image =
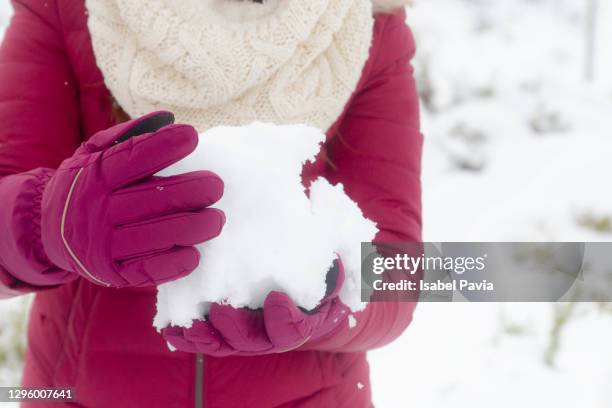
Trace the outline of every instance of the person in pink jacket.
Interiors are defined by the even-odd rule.
[[[153,0],[12,0],[15,11],[0,50],[0,299],[36,292],[29,320],[23,387],[74,387],[78,406],[250,408],[372,407],[366,351],[393,342],[412,321],[414,302],[373,302],[355,315],[358,325],[352,328],[338,295],[343,280],[342,253],[332,270],[328,294],[315,311],[301,311],[284,293],[270,292],[262,310],[235,309],[217,304],[190,328],[169,327],[159,333],[152,327],[157,285],[188,275],[197,267],[200,255],[194,246],[221,235],[226,214],[213,206],[223,194],[222,178],[205,170],[161,179],[154,174],[191,153],[198,143],[197,133],[218,125],[242,125],[257,120],[275,123],[304,123],[327,130],[328,138],[315,162],[306,165],[302,174],[305,187],[318,176],[343,185],[347,193],[378,227],[377,242],[419,242],[421,238],[420,167],[422,145],[417,94],[410,61],[416,51],[401,0],[188,0],[177,2]]]

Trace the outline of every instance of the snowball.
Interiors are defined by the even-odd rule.
[[[211,302],[226,303],[236,307],[260,308],[269,291],[282,291],[288,294],[296,304],[307,309],[315,308],[326,293],[325,276],[339,253],[345,269],[346,280],[340,293],[341,300],[352,310],[361,310],[365,306],[360,299],[360,243],[372,241],[377,231],[374,222],[365,219],[358,206],[345,194],[342,185],[333,186],[320,177],[310,186],[310,199],[305,193],[301,178],[303,165],[318,153],[325,136],[320,130],[302,125],[280,126],[258,123],[247,126],[214,128],[200,135],[200,141],[195,153],[158,174],[168,176],[203,169],[215,172],[225,181],[225,195],[215,206],[225,211],[227,221],[221,236],[197,247],[202,255],[199,267],[187,277],[158,287],[157,312],[154,323],[158,329],[171,325],[189,327],[194,319],[203,319]]]
[[[356,318],[352,315],[349,315],[348,318],[348,322],[349,328],[353,328],[356,327],[357,323],[357,322]]]
[[[357,387],[360,391],[361,390],[365,387],[364,384],[363,384],[360,382],[357,383]]]

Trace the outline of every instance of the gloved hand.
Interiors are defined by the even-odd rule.
[[[155,285],[176,279],[188,274],[196,268],[199,262],[199,253],[194,245],[212,239],[220,233],[225,221],[224,215],[219,209],[207,208],[219,200],[223,193],[223,181],[216,175],[205,170],[166,178],[153,176],[157,172],[190,154],[198,144],[198,136],[193,127],[186,125],[172,125],[174,118],[171,113],[160,112],[127,122],[98,133],[80,147],[71,158],[64,161],[48,182],[43,193],[41,214],[42,244],[48,259],[59,268],[84,277],[100,285],[115,287],[137,287]]]
[[[228,305],[212,304],[207,320],[195,320],[191,328],[169,327],[161,331],[165,339],[171,346],[180,351],[206,354],[219,357],[234,355],[249,356],[285,352],[298,348],[310,340],[316,340],[331,333],[348,319],[349,308],[340,301],[338,294],[344,281],[344,271],[339,258],[327,275],[328,292],[318,307],[312,311],[305,311],[296,306],[286,293],[272,291],[266,298],[262,309],[254,310],[245,308],[237,309]]]

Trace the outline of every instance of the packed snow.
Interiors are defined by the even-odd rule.
[[[310,187],[308,196],[302,183],[301,175],[304,164],[314,159],[326,135],[318,129],[302,125],[275,126],[271,124],[254,123],[243,127],[218,127],[201,134],[197,149],[189,156],[159,174],[166,176],[206,169],[219,175],[225,181],[224,197],[214,206],[226,212],[227,221],[220,237],[198,246],[202,255],[199,267],[187,277],[159,286],[155,327],[162,328],[169,325],[190,326],[194,319],[203,318],[210,302],[225,303],[237,307],[260,308],[270,291],[285,291],[300,307],[314,309],[324,296],[326,289],[325,278],[335,259],[340,254],[347,278],[339,297],[355,311],[363,308],[360,296],[360,242],[371,242],[377,231],[375,224],[364,218],[360,209],[344,192],[342,185],[333,186],[323,178],[316,179]]]
[[[612,236],[612,206],[608,175],[612,173],[612,162],[608,159],[612,146],[612,75],[612,50],[607,39],[612,38],[612,1],[599,0],[594,80],[585,83],[587,0],[415,0],[415,6],[408,11],[408,20],[417,37],[418,52],[414,63],[423,102],[423,132],[425,136],[425,154],[423,162],[424,236],[431,241],[474,240],[610,240]],[[609,305],[587,304],[443,304],[423,303],[418,306],[413,322],[403,336],[387,347],[369,353],[374,403],[379,408],[509,407],[608,408],[612,405],[612,309]],[[0,386],[18,385],[24,336],[23,325],[15,317],[27,307],[15,300],[0,302]],[[8,21],[8,0],[0,0],[0,27]]]

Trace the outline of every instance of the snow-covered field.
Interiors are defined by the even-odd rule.
[[[473,240],[610,240],[612,233],[612,197],[606,177],[612,173],[612,114],[612,76],[612,49],[606,42],[612,35],[612,1],[599,0],[598,23],[594,82],[585,82],[587,0],[417,0],[408,17],[420,47],[415,63],[423,100],[423,129],[426,139],[423,176],[425,239],[432,241]],[[608,305],[580,304],[430,304],[419,304],[413,324],[396,343],[370,354],[375,402],[379,408],[434,407],[577,407],[602,408],[612,406],[612,307]],[[23,300],[0,301],[0,386],[17,384],[19,365],[16,350],[20,350]],[[0,26],[7,22],[7,0],[0,0]]]
[[[540,241],[608,241],[612,236],[612,195],[605,180],[612,171],[612,76],[612,49],[606,44],[612,33],[612,2],[599,0],[595,82],[585,82],[586,16],[587,0],[419,0],[407,17],[415,32],[419,49],[416,65],[423,97],[423,129],[426,139],[423,174],[425,239],[432,241]],[[428,303],[418,306],[413,324],[397,342],[370,355],[376,405],[383,408],[428,407],[612,407],[612,311],[609,305]]]
[[[25,347],[25,331],[27,319],[27,312],[30,300],[29,298],[24,297],[18,299],[4,300],[0,301],[0,387],[5,386],[15,386],[19,384],[22,361],[22,357]]]

